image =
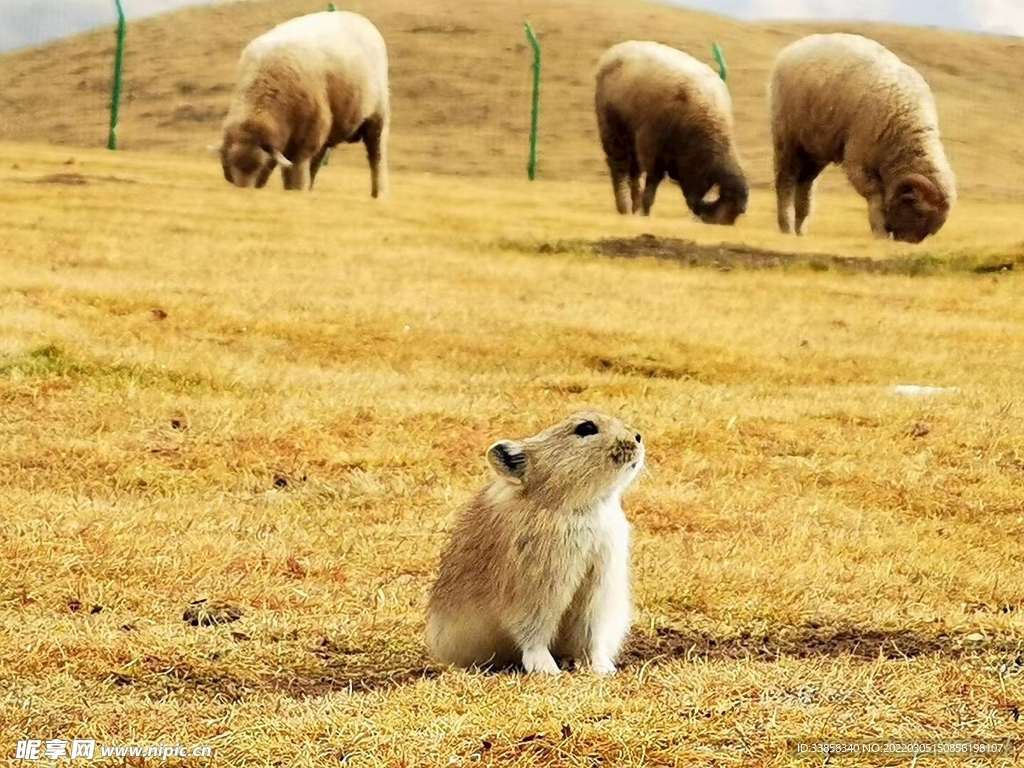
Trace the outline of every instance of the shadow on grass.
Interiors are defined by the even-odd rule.
[[[397,651],[381,641],[370,648],[346,647],[325,639],[313,648],[298,641],[283,655],[294,663],[271,667],[241,651],[222,651],[205,658],[169,660],[149,657],[120,670],[107,681],[160,698],[167,696],[235,701],[273,692],[297,700],[321,697],[333,693],[359,694],[388,691],[440,676],[443,667],[433,664],[422,649]],[[1011,638],[957,637],[938,632],[904,629],[887,631],[848,625],[823,626],[812,621],[800,626],[785,626],[761,633],[742,631],[728,636],[663,627],[647,632],[633,630],[619,659],[619,669],[627,670],[652,662],[703,660],[770,662],[784,658],[811,659],[843,656],[863,661],[886,659],[897,661],[935,655],[950,659],[993,654],[1016,656],[1015,665],[1023,665],[1024,642]],[[485,675],[521,673],[521,667],[484,670]],[[563,663],[563,667],[571,671],[576,665]]]
[[[717,636],[701,631],[689,631],[660,626],[652,632],[634,632],[627,641],[619,663],[625,668],[656,660],[688,659],[769,661],[784,658],[804,659],[841,656],[864,660],[890,659],[899,660],[931,655],[957,658],[985,653],[1020,653],[1024,648],[1021,641],[1010,638],[996,638],[967,640],[938,631],[933,633],[909,629],[881,630],[850,625],[825,626],[812,621],[802,626],[783,627],[767,632],[744,631],[730,636]]]
[[[358,670],[320,675],[272,678],[264,689],[280,693],[295,699],[317,698],[332,693],[340,692],[351,693],[366,693],[391,690],[421,681],[435,678],[440,675],[442,669],[424,665],[400,669]]]
[[[342,657],[317,660],[305,651],[296,648],[292,665],[269,666],[252,659],[206,658],[167,660],[151,657],[120,670],[107,678],[107,682],[119,687],[129,688],[155,698],[171,697],[198,700],[216,699],[237,702],[256,695],[274,693],[298,700],[321,697],[333,693],[359,694],[391,690],[439,676],[441,669],[430,666],[427,658],[413,658],[380,662],[379,658],[354,658]]]

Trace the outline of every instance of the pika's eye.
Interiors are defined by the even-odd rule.
[[[581,437],[585,437],[598,434],[599,430],[597,426],[594,422],[588,420],[581,423],[574,429],[574,434]]]

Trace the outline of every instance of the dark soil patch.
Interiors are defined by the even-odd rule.
[[[718,660],[758,659],[768,661],[783,657],[804,658],[848,656],[868,661],[880,659],[905,659],[926,655],[939,655],[955,658],[986,653],[1018,655],[1024,650],[1019,639],[995,637],[982,642],[938,632],[933,633],[904,629],[888,631],[854,626],[825,626],[812,622],[802,626],[783,627],[774,632],[741,632],[731,636],[716,637],[701,631],[688,632],[669,627],[660,627],[649,633],[634,632],[627,641],[620,663],[624,668],[643,663],[657,657],[669,659],[688,658],[704,658]]]
[[[882,260],[823,253],[804,254],[775,251],[743,245],[726,244],[702,245],[692,241],[675,238],[660,238],[646,233],[633,238],[608,238],[597,241],[593,249],[601,255],[630,258],[647,257],[678,261],[694,267],[712,267],[726,271],[736,268],[767,269],[805,265],[816,271],[826,271],[834,268],[849,271],[886,274],[895,272],[905,274],[908,270],[908,259],[892,259]]]
[[[460,24],[445,24],[443,25],[425,25],[410,28],[406,31],[412,34],[425,34],[458,35],[465,35],[476,34],[477,30]]]
[[[244,610],[240,607],[232,604],[218,601],[209,601],[202,599],[193,602],[184,610],[183,621],[194,626],[214,626],[233,622],[243,618]]]
[[[591,253],[616,258],[656,258],[691,267],[713,268],[727,272],[736,269],[777,269],[796,268],[822,272],[865,273],[883,275],[928,275],[943,272],[968,272],[987,274],[1013,271],[1017,265],[1024,265],[1024,244],[1019,253],[994,258],[971,255],[960,255],[941,258],[927,252],[916,255],[881,259],[825,253],[797,253],[771,250],[742,244],[724,244],[705,245],[679,238],[661,238],[649,233],[630,238],[606,238],[594,241],[581,240],[546,242],[528,249],[538,253]],[[505,242],[506,247],[520,248]]]
[[[53,184],[75,186],[83,186],[95,181],[100,181],[131,184],[138,183],[134,180],[115,176],[89,176],[76,172],[61,172],[38,177],[34,179],[24,180],[24,183],[45,184]]]
[[[82,174],[73,172],[51,174],[34,179],[34,183],[47,184],[82,185],[88,184],[88,178]]]

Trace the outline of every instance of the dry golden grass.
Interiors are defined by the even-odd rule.
[[[4,119],[0,151],[0,752],[11,755],[19,738],[92,738],[108,744],[212,744],[218,765],[785,765],[801,762],[789,742],[817,738],[992,738],[1019,735],[1024,689],[1024,452],[1020,396],[1024,357],[1021,141],[999,123],[1022,113],[1018,43],[918,30],[876,30],[935,81],[964,198],[940,235],[918,247],[872,241],[863,202],[829,171],[810,237],[798,240],[775,232],[760,95],[769,58],[799,26],[755,26],[636,3],[456,3],[452,0],[364,4],[394,42],[396,121],[392,200],[374,203],[360,151],[335,151],[312,196],[231,189],[201,147],[214,139],[232,63],[244,38],[307,6],[292,1],[187,11],[133,27],[122,138],[127,153],[88,149],[103,143],[108,32],[5,57]],[[529,435],[583,405],[621,414],[645,432],[650,468],[625,501],[635,532],[636,623],[617,677],[599,680],[585,673],[544,680],[436,669],[421,643],[425,599],[451,514],[488,478],[482,453],[495,438]],[[607,42],[651,35],[701,51],[718,38],[730,55],[742,142],[756,183],[749,214],[732,230],[704,227],[687,218],[680,193],[666,185],[649,220],[617,218],[591,125],[589,66]],[[542,181],[522,181],[527,72],[519,25],[525,10],[548,36]],[[607,258],[594,243],[646,235],[683,239],[683,259]],[[205,598],[242,607],[243,618],[226,626],[194,627],[182,620],[189,603]],[[960,387],[960,393],[914,400],[891,394],[899,382]],[[746,269],[756,249],[795,254],[783,267]],[[881,275],[830,257],[866,258],[887,267]],[[975,273],[989,264],[1015,265],[1010,272]],[[689,267],[691,255],[720,267]]]
[[[1020,732],[1024,606],[1020,384],[1024,361],[1024,313],[1017,274],[977,275],[956,266],[957,254],[1021,254],[1012,205],[970,201],[926,251],[867,239],[862,203],[850,194],[825,195],[816,235],[798,243],[805,250],[898,259],[927,252],[935,257],[934,274],[881,276],[807,268],[721,271],[650,259],[607,259],[588,252],[581,240],[648,233],[712,243],[725,232],[684,220],[681,197],[668,189],[648,222],[617,218],[605,183],[497,181],[480,190],[470,180],[397,172],[392,201],[378,206],[366,194],[367,173],[338,154],[312,196],[233,190],[218,177],[215,160],[0,144],[0,233],[7,245],[0,267],[0,472],[4,479],[0,556],[0,741],[8,751],[19,738],[91,737],[109,743],[210,744],[223,765],[439,765],[480,761],[495,765],[783,765],[797,760],[786,740],[816,737],[1000,737]],[[618,677],[598,680],[585,673],[549,680],[437,670],[425,656],[421,636],[425,597],[450,515],[487,477],[482,451],[496,437],[528,435],[583,404],[619,413],[643,428],[651,467],[625,504],[635,528],[636,626]],[[757,193],[750,217],[728,235],[732,242],[770,248],[794,243],[772,233],[769,193]],[[202,597],[238,604],[246,615],[225,627],[193,627],[181,620],[188,603]],[[918,400],[892,396],[897,382],[958,386],[961,394]]]

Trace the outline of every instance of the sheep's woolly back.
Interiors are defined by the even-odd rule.
[[[789,45],[778,54],[767,90],[775,145],[798,147],[825,162],[854,161],[879,173],[885,181],[910,173],[921,173],[937,182],[952,203],[956,197],[955,180],[940,139],[937,108],[930,88],[921,74],[878,42],[858,35],[836,33],[810,35]]]
[[[237,68],[236,88],[224,125],[231,125],[256,116],[280,126],[282,131],[291,130],[293,122],[313,121],[313,112],[321,113],[317,119],[329,126],[331,112],[354,130],[366,118],[373,115],[387,115],[389,110],[388,61],[385,42],[376,27],[363,16],[354,13],[324,11],[290,19],[252,40],[241,53]]]
[[[599,60],[597,70],[597,109],[612,109],[633,124],[634,131],[645,125],[662,125],[676,121],[700,124],[706,127],[708,135],[720,137],[722,146],[730,144],[733,130],[732,105],[728,89],[718,74],[707,65],[684,52],[658,42],[633,40],[620,43],[609,48]]]
[[[735,145],[731,99],[726,85],[710,67],[681,51],[653,41],[627,41],[610,47],[599,61],[596,75],[595,108],[600,136],[616,190],[617,209],[624,213],[622,182],[624,173],[630,174],[632,189],[636,186],[636,169],[648,175],[642,199],[632,192],[634,210],[648,212],[658,181],[650,182],[663,174],[679,184],[690,210],[707,223],[731,223],[746,210],[749,188]],[[712,202],[705,200],[709,192],[717,187],[720,195]]]

